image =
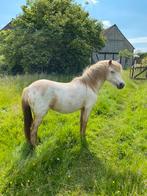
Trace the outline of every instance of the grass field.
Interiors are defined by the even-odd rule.
[[[69,80],[71,78],[37,75],[29,76],[4,77],[0,79],[0,189],[1,195],[19,195],[24,196],[43,195],[53,195],[64,196],[69,195],[76,196],[99,195],[103,196],[108,195],[112,196],[117,195],[124,196],[131,195],[129,196],[147,195],[145,184],[147,183],[147,97],[147,81],[133,81],[128,79],[128,73],[124,72],[124,78],[127,84],[124,90],[118,90],[107,82],[101,90],[97,103],[93,109],[88,124],[86,141],[82,142],[80,138],[79,129],[79,112],[65,115],[50,111],[44,120],[39,130],[39,135],[41,139],[41,143],[33,152],[26,143],[24,139],[21,106],[20,102],[22,89],[32,81],[43,77],[63,81]]]

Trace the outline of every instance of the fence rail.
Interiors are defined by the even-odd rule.
[[[131,66],[130,71],[130,78],[135,79],[142,80],[146,80],[147,78],[147,66],[133,66],[135,65]]]

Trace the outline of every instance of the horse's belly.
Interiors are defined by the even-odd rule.
[[[69,106],[69,108],[68,105],[61,107],[56,107],[52,109],[61,113],[71,113],[76,111],[80,109],[82,107],[80,106],[74,106],[76,107],[72,106],[73,107]]]
[[[80,107],[81,109],[83,105],[82,101],[78,100],[78,102],[65,100],[64,102],[57,103],[54,107],[53,109],[52,107],[52,109],[61,113],[71,113],[80,109]]]

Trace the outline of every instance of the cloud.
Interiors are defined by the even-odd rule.
[[[104,26],[104,28],[108,28],[108,27],[112,26],[111,22],[108,20],[103,20],[102,22]]]
[[[99,0],[85,0],[85,3],[88,4],[94,4],[99,3]]]
[[[147,35],[146,37],[142,37],[130,38],[129,41],[133,44],[147,44]]]
[[[135,49],[135,53],[143,52],[147,52],[147,47],[136,47]]]

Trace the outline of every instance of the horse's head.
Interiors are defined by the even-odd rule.
[[[114,85],[119,89],[122,89],[125,85],[125,84],[121,76],[122,67],[121,64],[116,61],[109,60],[108,63],[108,70],[106,80],[113,84]]]

